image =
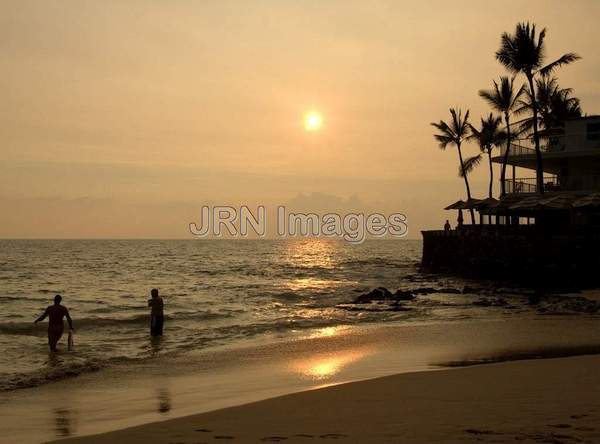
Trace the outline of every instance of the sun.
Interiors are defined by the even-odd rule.
[[[311,111],[306,114],[304,122],[306,131],[316,131],[320,129],[322,125],[323,121],[321,114],[315,111]]]

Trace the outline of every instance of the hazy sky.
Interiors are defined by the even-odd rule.
[[[275,205],[314,197],[316,210],[346,202],[383,212],[403,211],[408,215],[410,237],[419,237],[420,229],[441,227],[446,217],[456,217],[440,208],[464,196],[455,150],[438,150],[429,123],[447,117],[449,106],[469,107],[476,120],[489,110],[476,94],[504,71],[494,58],[502,31],[512,31],[518,21],[531,20],[547,28],[548,59],[569,51],[578,52],[584,59],[557,72],[562,86],[574,87],[586,114],[600,113],[599,1],[347,1],[302,0],[292,1],[48,1],[2,0],[0,18],[0,84],[2,92],[0,111],[0,237],[188,237],[187,226],[205,204]],[[321,131],[309,133],[303,127],[303,115],[312,108],[322,113],[324,121]],[[472,179],[476,197],[486,193],[487,169],[482,166]],[[477,148],[471,144],[466,154],[476,154]]]

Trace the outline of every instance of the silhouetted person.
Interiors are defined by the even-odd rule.
[[[41,321],[42,321],[47,317],[49,317],[48,330],[48,341],[50,350],[54,352],[57,351],[56,346],[62,335],[64,330],[63,317],[67,319],[70,329],[74,330],[71,317],[70,316],[67,308],[61,305],[62,298],[59,294],[54,297],[54,305],[48,307],[44,312],[35,322],[36,324]]]
[[[152,336],[162,336],[163,332],[164,317],[163,306],[164,306],[163,299],[159,297],[159,293],[157,289],[151,289],[151,299],[148,300],[148,306],[151,307],[150,332]]]
[[[451,230],[451,226],[450,225],[449,220],[446,220],[445,224],[444,225],[444,230],[445,232],[449,232]]]
[[[463,227],[463,222],[464,222],[462,210],[459,210],[457,222],[457,229],[459,229]]]

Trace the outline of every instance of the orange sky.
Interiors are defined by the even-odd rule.
[[[3,91],[0,109],[0,209],[0,237],[45,237],[174,238],[188,237],[187,226],[205,204],[280,205],[315,194],[315,211],[331,206],[363,206],[365,210],[385,212],[403,211],[408,215],[410,237],[418,237],[421,229],[441,226],[448,215],[440,208],[464,195],[454,150],[443,152],[436,147],[429,123],[447,117],[448,106],[469,107],[475,119],[489,110],[476,94],[504,71],[493,57],[502,31],[512,31],[517,21],[530,20],[548,28],[548,58],[573,50],[584,59],[557,72],[562,86],[573,87],[587,114],[600,113],[600,55],[597,50],[600,1],[413,2],[389,1],[150,1],[4,1],[0,16],[0,83]],[[325,119],[321,131],[306,132],[302,115],[315,108]],[[481,167],[472,179],[476,197],[486,193],[487,168]],[[475,145],[467,147],[467,155],[476,153]]]

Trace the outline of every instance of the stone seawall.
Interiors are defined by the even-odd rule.
[[[423,231],[422,268],[426,271],[458,274],[466,276],[509,280],[517,282],[543,286],[545,284],[551,285],[584,286],[600,284],[600,239],[599,235],[564,234],[556,235],[528,230],[522,233],[487,230],[466,229],[458,231]]]

